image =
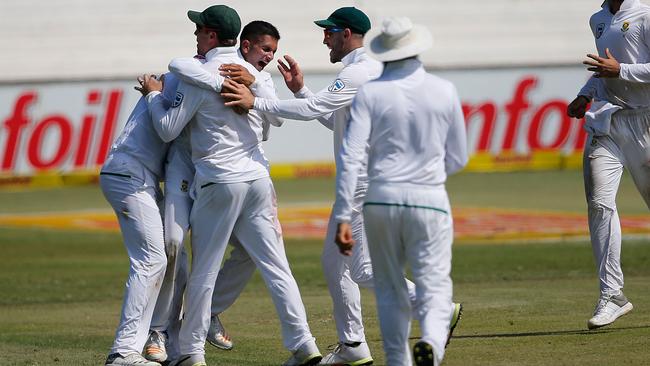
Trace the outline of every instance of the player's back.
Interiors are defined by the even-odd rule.
[[[444,183],[446,179],[445,166],[445,144],[450,125],[453,121],[456,94],[453,85],[449,82],[425,72],[419,61],[412,59],[388,65],[380,78],[363,86],[360,95],[370,105],[371,121],[370,149],[368,163],[368,174],[371,181],[379,181],[387,183],[407,183],[419,185],[435,185]]]

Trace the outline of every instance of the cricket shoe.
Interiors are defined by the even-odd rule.
[[[168,356],[166,350],[166,343],[167,337],[164,332],[155,331],[155,330],[150,332],[149,338],[147,340],[144,347],[144,357],[148,360],[157,362],[161,363],[167,360]]]
[[[233,343],[229,336],[226,334],[225,329],[219,319],[218,315],[212,315],[211,318],[207,336],[206,339],[210,344],[220,349],[225,350],[231,350],[233,347]]]
[[[159,362],[150,361],[144,358],[141,354],[137,353],[132,353],[125,355],[118,353],[114,353],[109,355],[105,363],[105,366],[161,366]]]
[[[313,366],[319,364],[319,363],[323,357],[319,350],[314,341],[308,341],[301,346],[298,350],[294,352],[290,358],[282,366]]]
[[[318,365],[345,366],[350,366],[371,365],[373,362],[367,343],[363,342],[355,342],[356,346],[355,346],[341,342],[333,347],[332,352],[328,354],[322,359]]]
[[[461,303],[452,303],[454,309],[452,314],[448,336],[445,346],[445,348],[449,345],[452,335],[462,316],[463,307]]]
[[[428,343],[423,341],[418,341],[413,348],[413,356],[416,366],[434,366],[434,357],[433,350],[432,346]]]
[[[596,306],[593,317],[589,319],[587,325],[590,330],[599,328],[610,324],[620,317],[626,314],[632,310],[633,306],[624,295],[622,292],[618,295],[613,295],[600,298]]]
[[[207,366],[205,360],[204,355],[184,355],[173,361],[167,366]]]

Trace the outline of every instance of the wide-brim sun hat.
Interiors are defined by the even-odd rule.
[[[410,19],[406,17],[391,17],[385,19],[382,23],[381,29],[369,31],[364,40],[365,49],[367,54],[379,61],[386,62],[394,61],[409,58],[418,55],[432,47],[433,43],[433,38],[429,30],[424,26],[412,23]]]

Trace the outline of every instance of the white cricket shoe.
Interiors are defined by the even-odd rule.
[[[606,297],[601,297],[596,306],[593,317],[588,322],[588,329],[596,329],[610,324],[620,317],[626,314],[632,310],[633,306],[624,295],[622,292],[620,294]]]
[[[449,345],[452,335],[462,316],[463,307],[461,303],[452,303],[452,304],[454,308],[452,314],[452,316],[450,322],[450,328],[445,346],[445,348]]]
[[[167,360],[168,356],[166,350],[166,345],[167,337],[164,332],[152,330],[145,344],[144,349],[144,357],[148,360],[157,362],[161,363]]]
[[[212,315],[208,332],[206,339],[210,344],[220,349],[225,350],[231,350],[233,347],[233,343],[232,341],[225,331],[225,329],[219,319],[218,315]]]
[[[314,341],[308,341],[301,346],[298,350],[294,352],[290,358],[282,366],[313,366],[318,364],[322,360],[322,355],[318,349]]]
[[[428,343],[423,341],[419,341],[414,345],[413,350],[413,357],[416,366],[434,366],[434,355],[432,346]]]
[[[370,365],[374,362],[371,356],[370,351],[366,342],[361,342],[358,346],[354,347],[341,342],[334,347],[332,352],[323,357],[319,365],[342,365],[351,366]]]
[[[147,360],[139,353],[131,353],[127,355],[123,355],[119,353],[114,353],[109,355],[105,363],[105,366],[161,366],[160,363]]]

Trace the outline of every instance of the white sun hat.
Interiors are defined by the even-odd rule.
[[[365,49],[368,54],[379,61],[386,62],[399,60],[415,56],[430,48],[433,43],[432,35],[427,28],[421,25],[413,24],[409,18],[405,17],[391,17],[385,19],[382,24],[381,30],[375,30],[371,29],[365,37],[364,42]]]

